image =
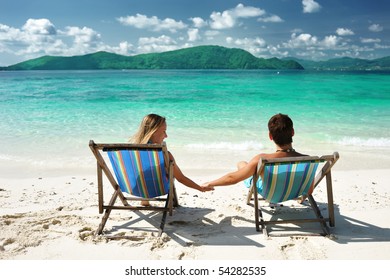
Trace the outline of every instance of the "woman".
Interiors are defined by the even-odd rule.
[[[144,117],[137,132],[130,140],[131,143],[138,144],[163,144],[164,139],[168,137],[166,132],[167,126],[166,119],[156,114],[149,114]],[[189,187],[203,192],[213,190],[213,187],[202,187],[183,174],[181,170],[178,165],[177,165],[173,156],[169,151],[170,160],[174,163],[173,168],[174,166],[173,174],[175,179],[176,179],[181,183]],[[148,201],[142,201],[142,206],[147,206],[149,205]]]

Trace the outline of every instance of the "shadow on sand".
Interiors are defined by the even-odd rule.
[[[215,209],[180,206],[174,210],[173,216],[167,216],[164,232],[172,239],[183,246],[200,246],[204,245],[225,246],[250,246],[263,247],[267,240],[262,233],[255,230],[254,217],[254,208],[253,215],[243,217],[240,212],[233,216],[225,216],[224,213],[217,214],[218,218],[209,219],[208,215],[216,210]],[[329,239],[340,244],[347,244],[353,242],[390,242],[390,228],[382,228],[372,224],[367,221],[361,221],[340,214],[338,205],[335,205],[336,226],[330,229],[331,235]],[[157,233],[161,220],[161,212],[144,211],[135,211],[133,216],[134,217],[122,224],[113,226],[111,230],[105,231],[105,235],[114,235],[123,230],[150,232]],[[322,231],[319,223],[308,223],[304,224],[283,224],[268,226],[269,238],[305,236],[320,236]],[[304,216],[309,218],[315,216],[310,207],[294,207],[284,206],[273,209],[263,209],[263,213],[267,215],[269,219],[274,220],[281,218],[290,219]],[[319,203],[317,204],[325,216],[327,209],[327,203]],[[140,226],[140,221],[146,221],[147,227]]]
[[[175,209],[172,216],[167,216],[166,224],[163,232],[183,247],[188,246],[216,245],[229,246],[249,246],[264,247],[252,238],[259,234],[254,228],[253,220],[246,219],[238,215],[232,216],[225,216],[221,213],[217,221],[211,219],[206,216],[215,211],[214,209],[179,206]],[[111,239],[115,239],[119,232],[124,230],[138,232],[152,232],[157,235],[158,230],[161,220],[161,212],[149,211],[134,211],[134,217],[130,220],[118,225],[113,226],[111,230],[105,230],[104,235]],[[148,226],[140,226],[140,221],[145,221]],[[136,235],[132,238],[126,237],[136,241]],[[234,225],[243,223],[245,226]]]

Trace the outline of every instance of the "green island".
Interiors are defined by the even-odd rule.
[[[10,66],[0,67],[0,70],[6,71],[25,70],[92,70],[137,69],[265,69],[326,70],[390,70],[390,56],[373,60],[369,60],[350,58],[343,58],[333,59],[326,61],[316,61],[304,60],[293,58],[259,58],[242,49],[209,45],[207,46],[199,46],[158,53],[141,54],[132,56],[127,56],[101,51],[89,54],[76,56],[44,56],[15,64]]]
[[[219,46],[200,46],[159,53],[142,54],[131,56],[126,56],[102,51],[86,55],[66,57],[62,56],[44,56],[19,63],[9,66],[0,68],[2,70],[81,70],[104,69],[304,69],[299,63],[293,60],[283,60],[276,58],[266,59],[262,58],[258,58],[246,51],[241,49],[232,49]]]

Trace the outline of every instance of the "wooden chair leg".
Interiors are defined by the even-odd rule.
[[[157,236],[161,236],[163,232],[165,226],[167,213],[169,211],[163,211],[162,219],[161,222],[159,231],[159,235]]]
[[[96,234],[98,235],[102,234],[103,230],[104,227],[106,223],[111,212],[111,209],[106,209],[106,210],[103,216],[100,224],[99,225],[97,231],[96,229]]]
[[[172,194],[170,194],[172,193],[168,194],[166,202],[165,207],[169,213],[169,216],[172,216],[173,212],[173,206],[174,204]]]
[[[112,209],[108,208],[107,208],[102,218],[101,223],[100,223],[98,228],[96,232],[97,235],[102,234],[103,229],[108,219]],[[112,196],[109,203],[108,207],[110,207],[114,205],[117,197],[118,197],[118,191],[115,191]]]
[[[252,187],[250,187],[247,195],[247,205],[249,205],[253,195],[253,191]]]
[[[173,196],[174,194],[173,201],[173,207],[178,207],[179,205],[178,198],[176,190],[176,188],[174,188],[174,191]]]
[[[265,237],[268,237],[269,235],[266,227],[266,223],[263,217],[263,214],[261,210],[261,205],[258,210],[259,214],[259,220],[260,218],[259,224],[261,225],[261,229]],[[257,229],[257,231],[260,231],[260,229]]]
[[[328,203],[328,207],[329,225],[330,227],[334,227],[335,225],[334,205],[333,201],[333,197],[332,182],[331,171],[329,171],[329,172],[326,176],[327,193]]]
[[[314,197],[310,194],[308,197],[310,204],[312,208],[315,213],[318,220],[325,235],[328,236],[330,233],[329,229],[316,202],[314,199]]]
[[[259,217],[260,215],[259,210],[258,199],[258,195],[256,185],[254,188],[254,203],[255,215],[256,231],[260,231],[259,222]]]
[[[102,169],[98,163],[97,165],[97,174],[98,192],[98,200],[99,214],[102,214],[103,212],[103,204],[104,200],[103,195],[103,184],[102,173]]]

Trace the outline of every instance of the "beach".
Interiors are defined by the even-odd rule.
[[[1,217],[0,259],[5,260],[100,260],[109,259],[178,260],[342,260],[388,260],[390,256],[390,220],[388,216],[390,208],[390,197],[388,187],[390,182],[388,162],[377,163],[384,168],[362,168],[348,169],[348,165],[343,164],[343,153],[335,166],[332,174],[336,219],[336,226],[331,229],[332,239],[314,234],[322,232],[318,224],[306,224],[299,226],[288,224],[271,229],[269,239],[255,230],[253,205],[246,205],[247,190],[242,183],[227,187],[220,187],[211,192],[202,193],[176,183],[180,206],[174,210],[173,216],[168,216],[164,234],[159,238],[157,228],[161,218],[161,213],[149,212],[113,211],[101,236],[95,236],[94,232],[101,220],[97,205],[97,181],[94,167],[82,174],[39,176],[18,179],[18,174],[9,174],[0,179]],[[212,170],[193,170],[185,168],[184,172],[197,182],[202,183],[217,177],[234,168],[221,163],[221,168]],[[324,184],[320,184],[314,195],[322,210],[326,209],[326,192]],[[296,210],[303,207],[294,200],[275,210],[287,212]],[[104,185],[109,195],[112,188],[108,183]],[[357,153],[355,161],[364,161]],[[190,161],[190,158],[181,158],[180,161]],[[220,157],[221,162],[227,159]]]

